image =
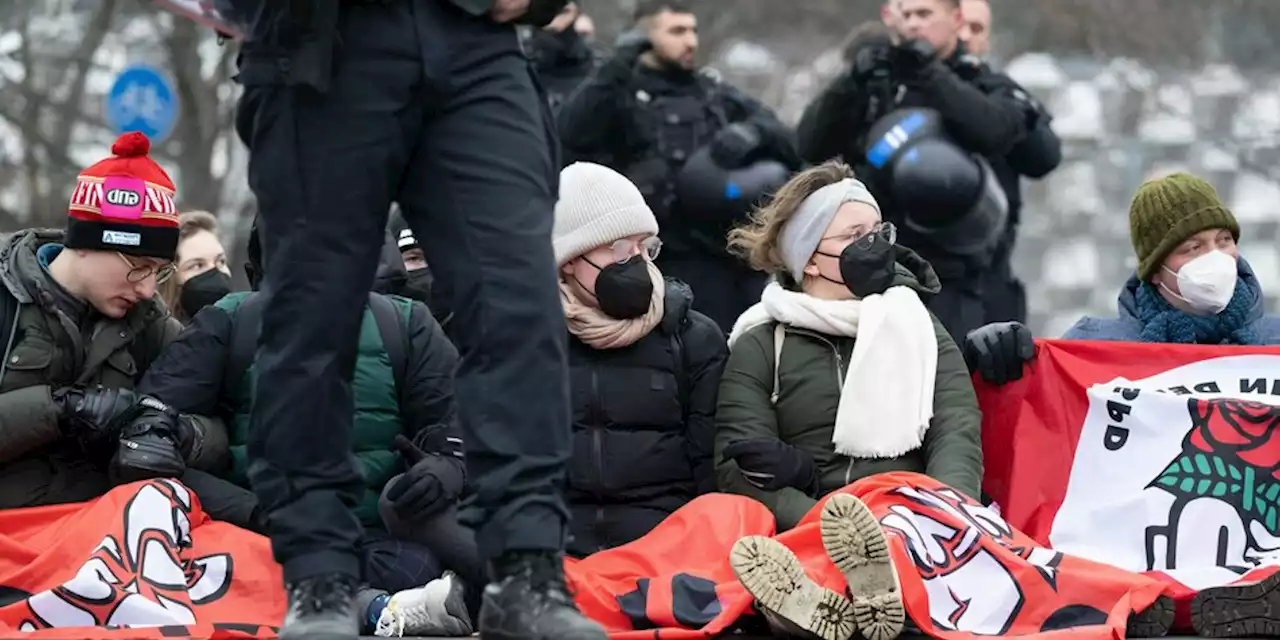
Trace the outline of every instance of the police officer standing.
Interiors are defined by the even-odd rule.
[[[235,124],[250,152],[249,181],[259,205],[265,252],[264,307],[248,450],[250,482],[269,516],[272,546],[289,593],[282,640],[349,640],[358,637],[353,599],[360,573],[355,544],[362,532],[350,509],[360,494],[361,479],[350,457],[351,379],[365,298],[379,261],[390,204],[396,200],[430,258],[437,285],[454,315],[462,363],[456,379],[468,483],[474,491],[477,543],[495,581],[485,589],[478,627],[483,638],[604,640],[604,631],[577,611],[565,584],[562,557],[568,517],[560,492],[571,447],[564,322],[557,291],[551,233],[559,169],[549,111],[539,95],[513,24],[545,25],[560,11],[564,0],[219,0],[221,9],[245,31],[239,79],[244,86]]]
[[[636,28],[621,39],[615,52],[560,110],[559,127],[566,161],[583,160],[604,164],[628,176],[639,187],[659,219],[663,249],[658,261],[663,273],[687,282],[694,290],[694,307],[728,331],[741,312],[759,300],[765,278],[726,253],[726,233],[745,216],[754,200],[781,184],[800,164],[791,133],[766,107],[697,66],[695,59],[698,47],[697,19],[687,2],[680,0],[640,0],[635,13]],[[686,182],[702,193],[685,196],[679,192],[680,174],[687,163],[694,165]],[[702,195],[709,191],[715,196],[709,204]]]
[[[929,259],[942,281],[942,291],[929,306],[957,340],[996,317],[1007,320],[1026,316],[1025,294],[1011,272],[1010,260],[1021,206],[1019,175],[1043,176],[1060,162],[1060,149],[1043,108],[1014,82],[966,53],[958,35],[964,24],[959,0],[896,0],[897,43],[887,36],[869,38],[853,52],[853,64],[807,108],[797,131],[802,156],[811,163],[841,155],[852,163],[877,196],[887,216],[901,227],[901,242]],[[937,138],[918,153],[903,153],[919,138]],[[971,188],[953,190],[957,183],[969,181],[975,175]],[[928,119],[910,110],[919,108],[933,115]],[[945,211],[953,203],[958,212]],[[920,125],[933,119],[936,126]]]
[[[547,25],[541,29],[533,31],[528,42],[529,52],[553,110],[557,110],[594,70],[597,59],[595,53],[575,27],[576,22],[582,14],[580,6],[577,2],[568,2],[563,10]]]

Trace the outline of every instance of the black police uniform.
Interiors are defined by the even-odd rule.
[[[528,42],[528,49],[553,111],[558,111],[560,107],[591,74],[596,67],[597,56],[585,40],[570,26],[559,32],[540,30],[533,33]]]
[[[266,295],[249,450],[252,487],[270,513],[273,551],[288,583],[329,575],[358,576],[359,525],[349,508],[359,496],[361,481],[350,457],[351,378],[363,306],[378,264],[390,202],[397,200],[427,255],[453,315],[462,362],[457,381],[468,473],[481,519],[476,536],[483,555],[490,560],[510,551],[559,552],[565,542],[567,511],[559,493],[570,448],[565,336],[550,239],[559,170],[553,122],[513,26],[490,20],[488,0],[221,0],[233,17],[248,25],[239,78],[245,89],[236,117],[237,130],[250,151],[249,183],[259,203],[265,243]],[[565,2],[535,2],[530,22],[549,21]]]
[[[816,163],[842,155],[869,184],[887,218],[902,223],[889,189],[866,164],[867,135],[874,122],[899,107],[928,107],[942,113],[948,135],[967,150],[988,160],[1008,199],[1008,220],[1004,237],[992,254],[977,262],[942,251],[901,224],[900,242],[929,259],[942,280],[942,291],[929,306],[958,341],[970,330],[996,319],[1026,318],[1025,292],[1012,273],[1010,261],[1021,208],[1020,174],[1037,177],[1047,173],[1060,162],[1060,149],[1043,108],[1007,76],[997,73],[959,48],[950,58],[912,69],[895,64],[891,49],[875,43],[855,52],[853,66],[831,84],[805,111],[797,130],[799,150],[806,161]]]
[[[606,165],[628,176],[640,189],[659,221],[664,248],[658,262],[664,274],[682,280],[694,290],[694,308],[728,331],[743,311],[758,301],[766,278],[727,253],[725,235],[730,224],[701,222],[679,210],[675,186],[678,171],[695,152],[712,141],[729,123],[751,123],[759,136],[759,154],[796,169],[801,165],[791,132],[765,106],[722,81],[709,71],[692,72],[680,69],[656,69],[636,62],[635,54],[620,53],[600,67],[596,74],[563,106],[557,119],[566,162],[584,160]]]

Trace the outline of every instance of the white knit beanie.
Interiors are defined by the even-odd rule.
[[[563,169],[560,175],[559,198],[555,207],[553,242],[557,265],[561,265],[593,249],[636,234],[658,235],[659,229],[655,216],[636,186],[626,177],[607,167],[589,162],[576,162]]]

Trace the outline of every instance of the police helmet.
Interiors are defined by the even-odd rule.
[[[904,226],[923,236],[940,249],[960,256],[984,256],[994,249],[1003,235],[1008,217],[1007,197],[989,163],[980,156],[966,151],[945,135],[940,115],[929,109],[903,109],[886,116],[873,127],[865,159],[878,177],[877,183],[887,188]]]
[[[738,223],[762,200],[786,183],[791,173],[785,165],[774,160],[762,159],[736,169],[726,169],[718,165],[711,156],[709,146],[704,146],[689,157],[676,176],[675,187],[676,204],[680,214],[695,220],[717,223]]]

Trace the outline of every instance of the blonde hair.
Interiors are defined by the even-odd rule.
[[[791,279],[785,268],[778,241],[781,231],[807,197],[823,187],[855,176],[850,166],[838,160],[830,160],[822,164],[805,170],[797,174],[781,187],[768,202],[754,211],[746,224],[732,230],[728,235],[728,248],[730,252],[745,259],[754,269],[778,276],[787,275],[787,281]]]
[[[206,231],[218,235],[219,227],[215,216],[208,212],[198,210],[180,214],[179,220],[180,224],[179,231],[179,242],[188,238],[201,231]]]
[[[219,229],[217,221],[214,215],[207,211],[198,210],[182,213],[179,217],[179,247],[181,242],[204,230],[217,236]],[[185,323],[190,320],[185,311],[181,309],[180,300],[181,288],[175,275],[159,285],[157,292],[173,316]],[[180,261],[180,256],[175,254],[175,269]]]

